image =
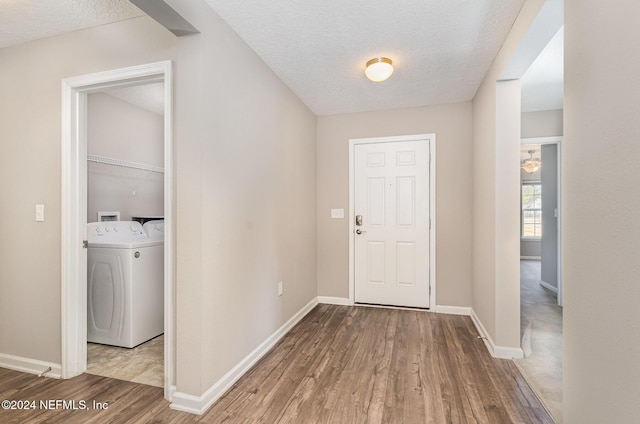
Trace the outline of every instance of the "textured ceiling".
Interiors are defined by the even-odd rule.
[[[318,115],[448,103],[471,100],[503,42],[525,0],[308,0],[304,1],[292,0],[269,1],[263,0],[205,0],[257,53],[278,76]],[[385,56],[394,60],[395,74],[384,83],[371,83],[363,75],[365,61],[377,56]]]
[[[296,94],[318,115],[440,104],[471,100],[518,14],[524,0],[351,0],[268,1],[264,0],[204,0],[228,22]],[[55,35],[145,15],[127,0],[0,0],[0,48]],[[523,110],[561,109],[562,37],[560,33],[523,78]],[[393,58],[396,70],[390,80],[382,83],[371,83],[363,75],[365,61],[380,55]]]
[[[144,14],[127,0],[0,0],[0,48],[42,38],[140,16]]]

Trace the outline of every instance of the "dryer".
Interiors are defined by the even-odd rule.
[[[163,240],[149,239],[139,222],[132,221],[88,222],[87,324],[87,340],[91,342],[130,348],[134,347],[163,333],[164,329],[164,283],[163,260]]]
[[[150,220],[146,221],[143,225],[143,229],[149,238],[150,239],[158,239],[164,241],[164,219],[159,219],[157,220]]]

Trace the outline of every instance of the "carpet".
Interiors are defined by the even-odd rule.
[[[562,308],[557,305],[556,294],[540,285],[540,261],[521,261],[521,325],[522,347],[526,358],[513,360],[538,397],[553,417],[557,423],[562,423]]]

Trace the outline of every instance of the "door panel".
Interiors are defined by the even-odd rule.
[[[368,257],[367,257],[369,266],[367,268],[367,284],[384,284],[385,278],[385,246],[384,242],[373,241],[368,243]]]
[[[370,226],[383,227],[385,222],[385,178],[368,178],[368,191],[367,195],[368,201],[368,206],[366,211],[366,215],[369,219]]]
[[[354,215],[362,215],[362,225],[356,225],[355,244],[355,302],[429,308],[429,145],[427,140],[416,141],[362,144],[355,145]]]

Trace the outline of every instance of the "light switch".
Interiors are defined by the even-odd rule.
[[[344,209],[331,209],[331,218],[333,219],[337,219],[344,218]]]
[[[44,205],[36,205],[36,221],[39,222],[44,222]]]

